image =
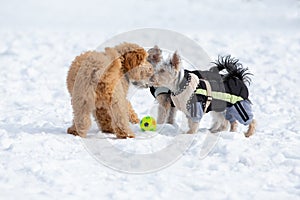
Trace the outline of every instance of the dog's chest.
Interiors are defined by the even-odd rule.
[[[177,96],[171,95],[171,98],[176,108],[180,110],[185,113],[185,114],[189,116],[190,114],[188,110],[187,109],[187,103],[190,99],[191,97],[194,93],[197,88],[198,84],[199,84],[199,80],[197,76],[193,74],[190,74],[191,78],[191,79],[190,83],[186,87],[181,93],[176,95]]]

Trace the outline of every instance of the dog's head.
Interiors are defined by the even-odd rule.
[[[121,44],[116,46],[115,48],[120,55],[120,57],[122,65],[123,73],[126,74],[132,84],[139,87],[148,87],[150,77],[153,75],[153,67],[147,60],[148,53],[141,47],[136,44],[130,43],[123,43]]]
[[[176,52],[174,52],[174,54],[166,60],[161,62],[156,65],[153,76],[150,79],[150,84],[156,87],[166,87],[171,88],[175,85],[178,78],[178,75],[180,71],[181,65],[181,59],[178,53]]]

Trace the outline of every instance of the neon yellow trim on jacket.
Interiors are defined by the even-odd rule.
[[[243,98],[242,97],[227,93],[212,91],[212,98],[215,99],[221,100],[234,104],[239,101],[243,100]],[[203,89],[197,89],[195,93],[198,94],[202,95],[207,96],[207,91]]]

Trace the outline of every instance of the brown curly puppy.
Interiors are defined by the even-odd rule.
[[[135,137],[134,133],[129,129],[129,121],[138,124],[139,120],[129,101],[126,99],[129,83],[134,83],[134,85],[147,87],[149,80],[153,73],[152,65],[146,60],[148,55],[146,51],[141,47],[135,44],[127,43],[123,43],[112,48],[105,48],[105,52],[89,51],[84,53],[76,57],[71,66],[67,76],[67,87],[71,97],[74,117],[72,126],[67,131],[69,134],[78,135],[85,138],[91,125],[90,115],[93,114],[99,128],[104,132],[115,133],[118,138]]]

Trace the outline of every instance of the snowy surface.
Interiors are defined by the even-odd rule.
[[[118,4],[114,1],[99,3],[95,1],[86,1],[86,7],[78,2],[68,1],[63,5],[55,1],[51,4],[47,4],[42,1],[31,0],[23,4],[13,0],[0,3],[0,128],[0,196],[4,199],[242,199],[300,199],[300,108],[299,104],[300,94],[299,85],[300,69],[299,65],[300,39],[299,1],[257,1],[230,0],[226,5],[216,1],[186,1],[181,4],[177,1],[130,1],[127,5],[124,0]],[[155,172],[136,175],[119,172],[105,166],[91,155],[86,147],[86,142],[105,135],[97,132],[95,123],[89,132],[90,137],[86,140],[66,134],[66,129],[70,126],[72,115],[69,95],[66,89],[65,79],[70,64],[75,56],[86,50],[95,48],[115,34],[141,27],[169,28],[182,33],[198,42],[214,60],[218,54],[231,54],[236,57],[254,74],[250,88],[250,95],[258,125],[257,132],[252,138],[244,138],[243,133],[245,127],[240,126],[238,133],[221,132],[216,144],[206,157],[200,157],[204,142],[207,137],[210,119],[207,115],[203,120],[198,133],[194,135],[182,135],[183,140],[193,136],[193,142],[178,160],[168,167]],[[174,134],[155,134],[155,138],[116,140],[108,139],[113,145],[125,151],[143,154],[157,151],[173,140]],[[131,100],[140,117],[149,113],[155,102],[146,90],[135,92]],[[131,127],[141,138],[143,134],[136,125]],[[167,130],[176,132],[176,127],[166,126]],[[235,14],[227,16],[233,8]],[[128,13],[124,12],[124,7],[128,8]],[[111,13],[120,11],[119,15]],[[227,28],[236,25],[234,29]]]

